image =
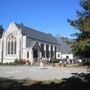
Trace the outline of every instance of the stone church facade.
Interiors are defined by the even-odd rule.
[[[12,22],[14,23],[10,23],[10,24],[6,31],[3,34],[1,39],[0,37],[0,62],[7,63],[13,62],[17,59],[18,60],[25,60],[25,61],[29,60],[31,63],[32,65],[35,61],[36,62],[41,59],[44,60],[51,60],[52,58],[56,58],[56,53],[58,49],[58,44],[56,40],[51,34],[47,34],[33,29],[25,26],[23,24],[19,24]]]

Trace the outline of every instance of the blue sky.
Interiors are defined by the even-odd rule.
[[[75,32],[77,31],[72,27],[71,27],[67,21],[68,18],[72,20],[72,19],[76,19],[77,15],[76,17],[76,11],[80,9],[79,2],[81,0],[0,0],[0,24],[2,24],[5,29],[7,28],[11,21],[12,23],[13,21],[18,23],[22,23],[23,21],[23,24],[27,26],[38,30],[46,33],[50,33],[55,36],[58,35],[66,37],[73,38],[70,35]]]

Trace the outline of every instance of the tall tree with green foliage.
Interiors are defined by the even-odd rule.
[[[0,27],[0,38],[1,38],[4,31],[3,27],[2,26],[1,24]]]
[[[68,20],[68,21],[72,27],[73,26],[75,29],[79,30],[79,33],[77,33],[73,34],[77,36],[77,38],[72,47],[73,49],[74,54],[77,55],[85,57],[90,57],[90,0],[81,0],[80,3],[81,8],[82,6],[82,10],[81,11],[77,11],[77,19],[75,20]]]

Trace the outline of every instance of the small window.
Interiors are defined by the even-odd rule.
[[[58,57],[60,57],[60,54],[58,54]]]
[[[27,52],[27,58],[29,58],[29,52]]]

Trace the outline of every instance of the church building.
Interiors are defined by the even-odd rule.
[[[24,24],[19,24],[12,22],[14,23],[10,23],[10,24],[6,31],[5,31],[0,39],[0,62],[4,63],[8,63],[13,62],[17,59],[18,60],[25,60],[25,61],[29,60],[31,63],[32,64],[41,60],[41,59],[44,60],[51,60],[52,58],[56,58],[56,53],[58,48],[58,44],[56,39],[50,34],[47,34],[36,30],[23,25]]]

